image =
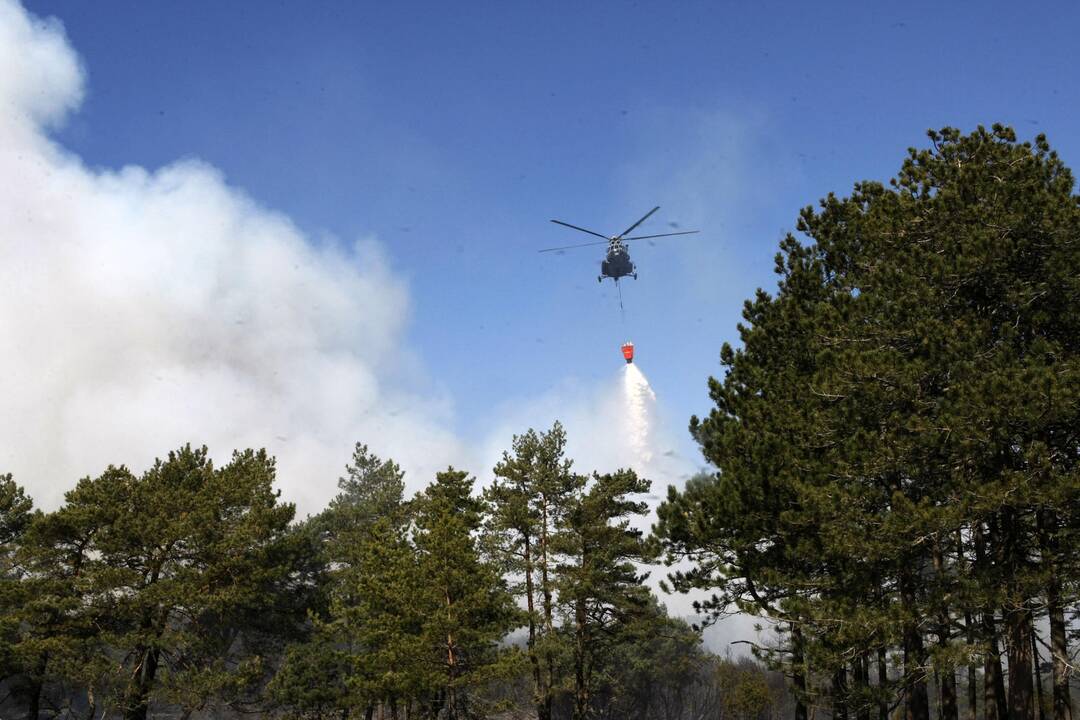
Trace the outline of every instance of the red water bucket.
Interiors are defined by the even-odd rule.
[[[633,362],[634,354],[634,348],[633,343],[628,341],[621,346],[622,352],[624,358],[628,364]]]

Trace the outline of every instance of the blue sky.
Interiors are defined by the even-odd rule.
[[[773,288],[772,256],[802,207],[862,179],[886,179],[896,171],[908,146],[924,144],[926,128],[1008,122],[1025,138],[1044,131],[1068,163],[1080,157],[1074,126],[1080,91],[1075,80],[1078,6],[1062,3],[1035,13],[1013,3],[597,3],[585,8],[579,3],[138,2],[26,0],[30,12],[59,17],[88,74],[86,100],[54,137],[94,168],[159,167],[188,156],[210,162],[259,203],[287,215],[318,243],[373,237],[382,245],[392,270],[407,280],[411,301],[408,341],[423,363],[427,387],[452,399],[455,432],[480,439],[496,409],[534,398],[570,378],[586,386],[609,379],[620,367],[619,343],[631,338],[658,396],[663,417],[691,453],[684,429],[690,414],[708,411],[705,378],[718,372],[719,345],[735,339],[741,304],[758,287]],[[674,223],[702,234],[632,248],[641,279],[624,284],[625,322],[610,283],[597,285],[599,248],[539,256],[538,249],[588,239],[547,222],[554,217],[604,232],[618,232],[657,203],[663,208],[643,229],[664,232]]]

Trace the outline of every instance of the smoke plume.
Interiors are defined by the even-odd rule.
[[[206,163],[185,160],[153,171],[132,165],[116,171],[91,169],[47,135],[81,102],[85,74],[59,23],[37,20],[11,0],[0,0],[0,291],[0,472],[12,472],[42,506],[55,507],[80,476],[98,474],[110,463],[126,463],[137,471],[181,443],[207,444],[219,459],[234,448],[266,446],[278,459],[283,492],[304,511],[317,510],[331,496],[355,440],[403,461],[414,487],[463,454],[449,427],[450,402],[426,388],[402,336],[409,316],[409,290],[387,264],[373,241],[313,243],[285,216],[257,204]]]

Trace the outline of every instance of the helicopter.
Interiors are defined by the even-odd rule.
[[[698,230],[625,237],[658,210],[660,206],[656,206],[640,219],[620,234],[610,237],[560,220],[552,219],[551,222],[603,238],[603,242],[593,242],[543,249],[538,252],[552,252],[593,245],[608,244],[606,256],[601,263],[601,273],[597,278],[599,283],[605,278],[612,278],[617,285],[620,278],[629,276],[637,279],[636,266],[631,261],[626,243],[630,241],[698,233]]]

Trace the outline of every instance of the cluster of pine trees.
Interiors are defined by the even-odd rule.
[[[709,381],[715,408],[690,428],[718,472],[669,491],[657,528],[669,561],[687,564],[672,578],[679,589],[704,588],[715,593],[703,607],[717,614],[732,605],[774,620],[781,641],[760,651],[790,675],[798,699],[797,720],[823,705],[834,717],[930,719],[1071,720],[1075,695],[1080,547],[1080,205],[1072,175],[1040,135],[1033,143],[1018,143],[1012,129],[996,126],[965,135],[953,129],[930,133],[931,148],[911,151],[891,184],[861,183],[848,198],[829,197],[802,213],[797,227],[811,242],[786,238],[777,257],[778,292],[760,293],[745,305],[741,348],[723,347],[724,377]]]
[[[39,512],[10,475],[0,478],[0,709],[2,717],[142,720],[152,717],[389,718],[688,718],[708,716],[760,720],[783,709],[783,686],[761,666],[719,659],[703,650],[698,632],[666,611],[641,583],[646,540],[631,523],[646,510],[639,498],[649,483],[629,471],[585,476],[573,472],[564,454],[565,434],[559,424],[547,432],[522,434],[495,469],[495,481],[481,493],[467,474],[450,468],[412,498],[406,498],[402,469],[358,444],[337,495],[324,511],[299,523],[274,488],[275,462],[263,452],[243,451],[218,468],[204,449],[180,448],[139,476],[120,466],[79,482],[55,512]]]

